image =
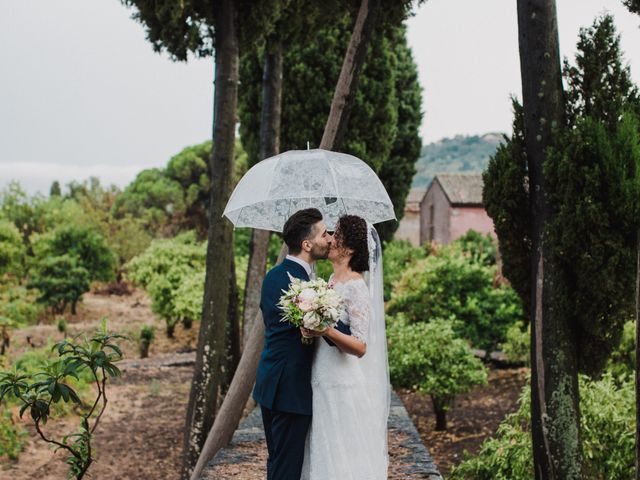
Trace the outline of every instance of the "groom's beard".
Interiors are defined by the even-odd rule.
[[[327,259],[330,247],[329,245],[325,246],[326,247],[321,247],[318,245],[313,245],[310,254],[313,260]]]

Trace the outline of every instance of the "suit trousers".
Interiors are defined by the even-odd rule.
[[[261,405],[262,416],[268,451],[267,470],[267,480],[299,480],[300,478],[303,464],[306,438],[311,421],[311,416],[273,410]]]

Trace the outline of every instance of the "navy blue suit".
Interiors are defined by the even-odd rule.
[[[302,344],[300,330],[287,322],[282,322],[282,312],[277,304],[284,291],[288,289],[290,284],[289,273],[293,277],[310,280],[303,266],[293,261],[285,259],[282,263],[269,271],[265,277],[262,286],[260,306],[265,324],[265,337],[263,350],[258,367],[253,397],[261,407],[269,456],[267,464],[268,480],[299,480],[303,462],[306,436],[311,420],[312,407],[311,364],[314,350],[313,345]]]

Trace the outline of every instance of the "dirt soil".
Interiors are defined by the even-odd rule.
[[[525,382],[528,369],[520,368],[517,369],[494,369],[489,371],[489,383],[485,386],[477,387],[469,393],[456,397],[454,406],[447,414],[448,426],[447,431],[439,432],[435,430],[435,417],[430,397],[422,394],[402,390],[397,392],[416,426],[425,445],[437,464],[441,474],[446,477],[452,467],[459,464],[463,459],[463,454],[465,450],[472,454],[477,453],[484,439],[494,434],[505,415],[517,410],[517,401]]]
[[[135,290],[132,295],[125,296],[86,294],[76,316],[66,315],[70,334],[91,333],[98,327],[101,319],[106,316],[109,329],[136,337],[142,325],[156,325],[156,337],[151,346],[149,359],[138,361],[138,344],[134,341],[121,342],[125,355],[123,376],[107,386],[108,405],[94,436],[95,462],[90,469],[88,478],[122,480],[178,480],[186,408],[192,376],[192,366],[165,366],[184,352],[193,352],[197,341],[198,323],[186,331],[178,324],[173,340],[166,337],[163,321],[152,313],[148,296],[142,290]],[[431,404],[428,398],[411,392],[399,392],[429,451],[444,474],[460,460],[464,449],[475,451],[483,439],[494,431],[506,412],[513,411],[526,373],[524,369],[491,371],[490,384],[458,398],[449,416],[450,427],[446,433],[435,432]],[[0,479],[23,480],[57,480],[66,478],[65,452],[54,453],[39,437],[27,419],[19,420],[15,411],[14,417],[30,432],[27,442],[17,462],[0,457]],[[40,347],[64,338],[56,328],[54,318],[39,325],[24,328],[13,333],[10,353],[11,359],[33,346]],[[59,419],[51,419],[44,428],[45,432],[56,432],[57,436],[75,431],[78,425],[78,417],[72,415]]]
[[[109,330],[116,331],[135,337],[141,326],[147,324],[156,325],[156,337],[150,348],[150,358],[140,362],[140,368],[125,368],[122,377],[107,385],[108,405],[94,436],[95,461],[89,470],[89,478],[123,480],[127,479],[166,480],[179,478],[179,468],[186,408],[192,376],[192,366],[163,366],[161,360],[180,352],[194,350],[197,336],[197,323],[191,330],[183,330],[181,326],[177,326],[174,339],[168,339],[164,331],[164,322],[151,312],[149,299],[143,291],[136,291],[130,296],[107,296],[86,294],[76,316],[66,315],[70,336],[82,332],[91,333],[98,327],[101,318],[106,317]],[[55,453],[39,437],[25,415],[24,420],[19,420],[15,411],[15,419],[26,427],[30,434],[26,445],[18,460],[14,462],[0,457],[0,478],[16,480],[57,480],[66,478],[65,452],[61,450]],[[55,327],[54,321],[16,331],[12,338],[11,353],[13,357],[30,347],[27,338],[37,347],[45,346],[48,341],[59,341],[64,337]],[[45,434],[56,431],[57,437],[75,431],[79,424],[77,416],[68,416],[62,419],[50,420],[43,428]],[[124,348],[125,362],[138,358],[138,346],[134,340],[119,344]]]

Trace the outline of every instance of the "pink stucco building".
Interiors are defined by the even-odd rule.
[[[481,174],[449,173],[443,173],[435,176],[420,204],[420,243],[433,242],[444,244],[448,244],[472,229],[483,234],[488,233],[495,237],[492,219],[486,213],[482,204],[482,192],[483,184]]]
[[[419,245],[428,242],[435,242],[441,244],[448,244],[472,229],[484,234],[488,233],[495,237],[492,219],[487,215],[482,204],[482,174],[454,173],[442,173],[435,176],[426,192],[418,190],[411,190],[406,204],[405,215],[394,238],[405,238],[415,245]]]
[[[405,206],[404,215],[393,238],[407,240],[412,244],[416,246],[420,245],[420,204],[426,192],[424,189],[412,189],[407,196]]]

